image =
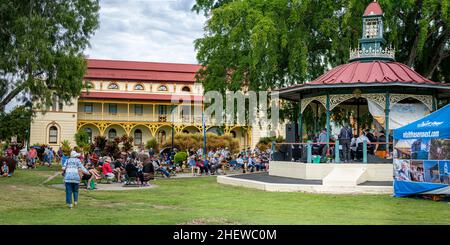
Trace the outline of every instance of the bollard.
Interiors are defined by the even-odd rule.
[[[340,149],[339,140],[336,140],[335,143],[335,163],[340,163]]]
[[[367,142],[365,139],[363,142],[363,163],[367,163]]]
[[[307,163],[312,163],[312,144],[311,146],[312,141],[307,141]]]

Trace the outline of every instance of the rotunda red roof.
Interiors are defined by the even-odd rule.
[[[404,64],[396,62],[385,62],[381,61],[363,62],[358,61],[338,66],[327,72],[313,81],[303,85],[347,84],[352,84],[363,83],[367,84],[376,83],[407,83],[436,85],[441,83],[434,82],[422,76]]]
[[[378,15],[382,15],[383,13],[381,7],[378,2],[374,1],[375,2],[371,2],[366,8],[364,12],[363,16]]]

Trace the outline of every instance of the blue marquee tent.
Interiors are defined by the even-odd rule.
[[[394,184],[394,195],[398,197],[402,197],[419,194],[450,194],[450,187],[448,183],[450,178],[449,171],[450,159],[437,158],[431,154],[427,154],[425,158],[398,159],[394,158],[394,169],[395,173]],[[425,149],[430,152],[431,143],[433,139],[450,140],[450,104],[430,114],[421,119],[394,130],[394,142],[402,141],[411,143],[411,153],[418,145],[425,144]],[[412,176],[414,171],[416,173],[419,168],[421,176],[427,176],[420,180],[413,180]],[[399,169],[395,170],[396,161],[398,163]],[[430,176],[438,176],[432,180]],[[414,161],[415,163],[414,167],[411,166]],[[449,156],[446,152],[445,156]]]

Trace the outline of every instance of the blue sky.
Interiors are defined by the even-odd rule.
[[[189,63],[197,63],[195,56],[195,52],[193,43],[195,39],[202,37],[205,18],[202,14],[197,14],[190,10],[196,0],[100,0],[100,26],[91,40],[91,46],[85,53],[90,58],[145,61],[166,62]]]

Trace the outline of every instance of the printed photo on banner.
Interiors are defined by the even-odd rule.
[[[405,181],[411,181],[410,164],[410,160],[396,159],[394,161],[395,176],[396,180]]]
[[[430,148],[430,139],[421,139],[421,138],[413,141],[411,145],[411,159],[426,160],[430,159],[428,157],[428,156]]]
[[[424,170],[423,161],[412,160],[410,164],[410,173],[411,181],[420,182],[424,182]]]
[[[427,160],[429,161],[424,161],[424,173],[425,171],[424,178],[425,182],[438,183],[440,183],[439,168],[439,166],[438,161]]]
[[[450,160],[448,161],[439,161],[439,168],[440,182],[443,184],[449,184],[449,180],[450,176],[449,177],[450,167]]]
[[[448,139],[432,139],[431,142],[429,158],[431,160],[441,160],[450,159],[450,140]]]
[[[406,140],[399,140],[395,143],[394,148],[394,156],[395,156],[399,159],[411,159],[411,149],[412,143],[416,141],[416,139],[410,139]]]

